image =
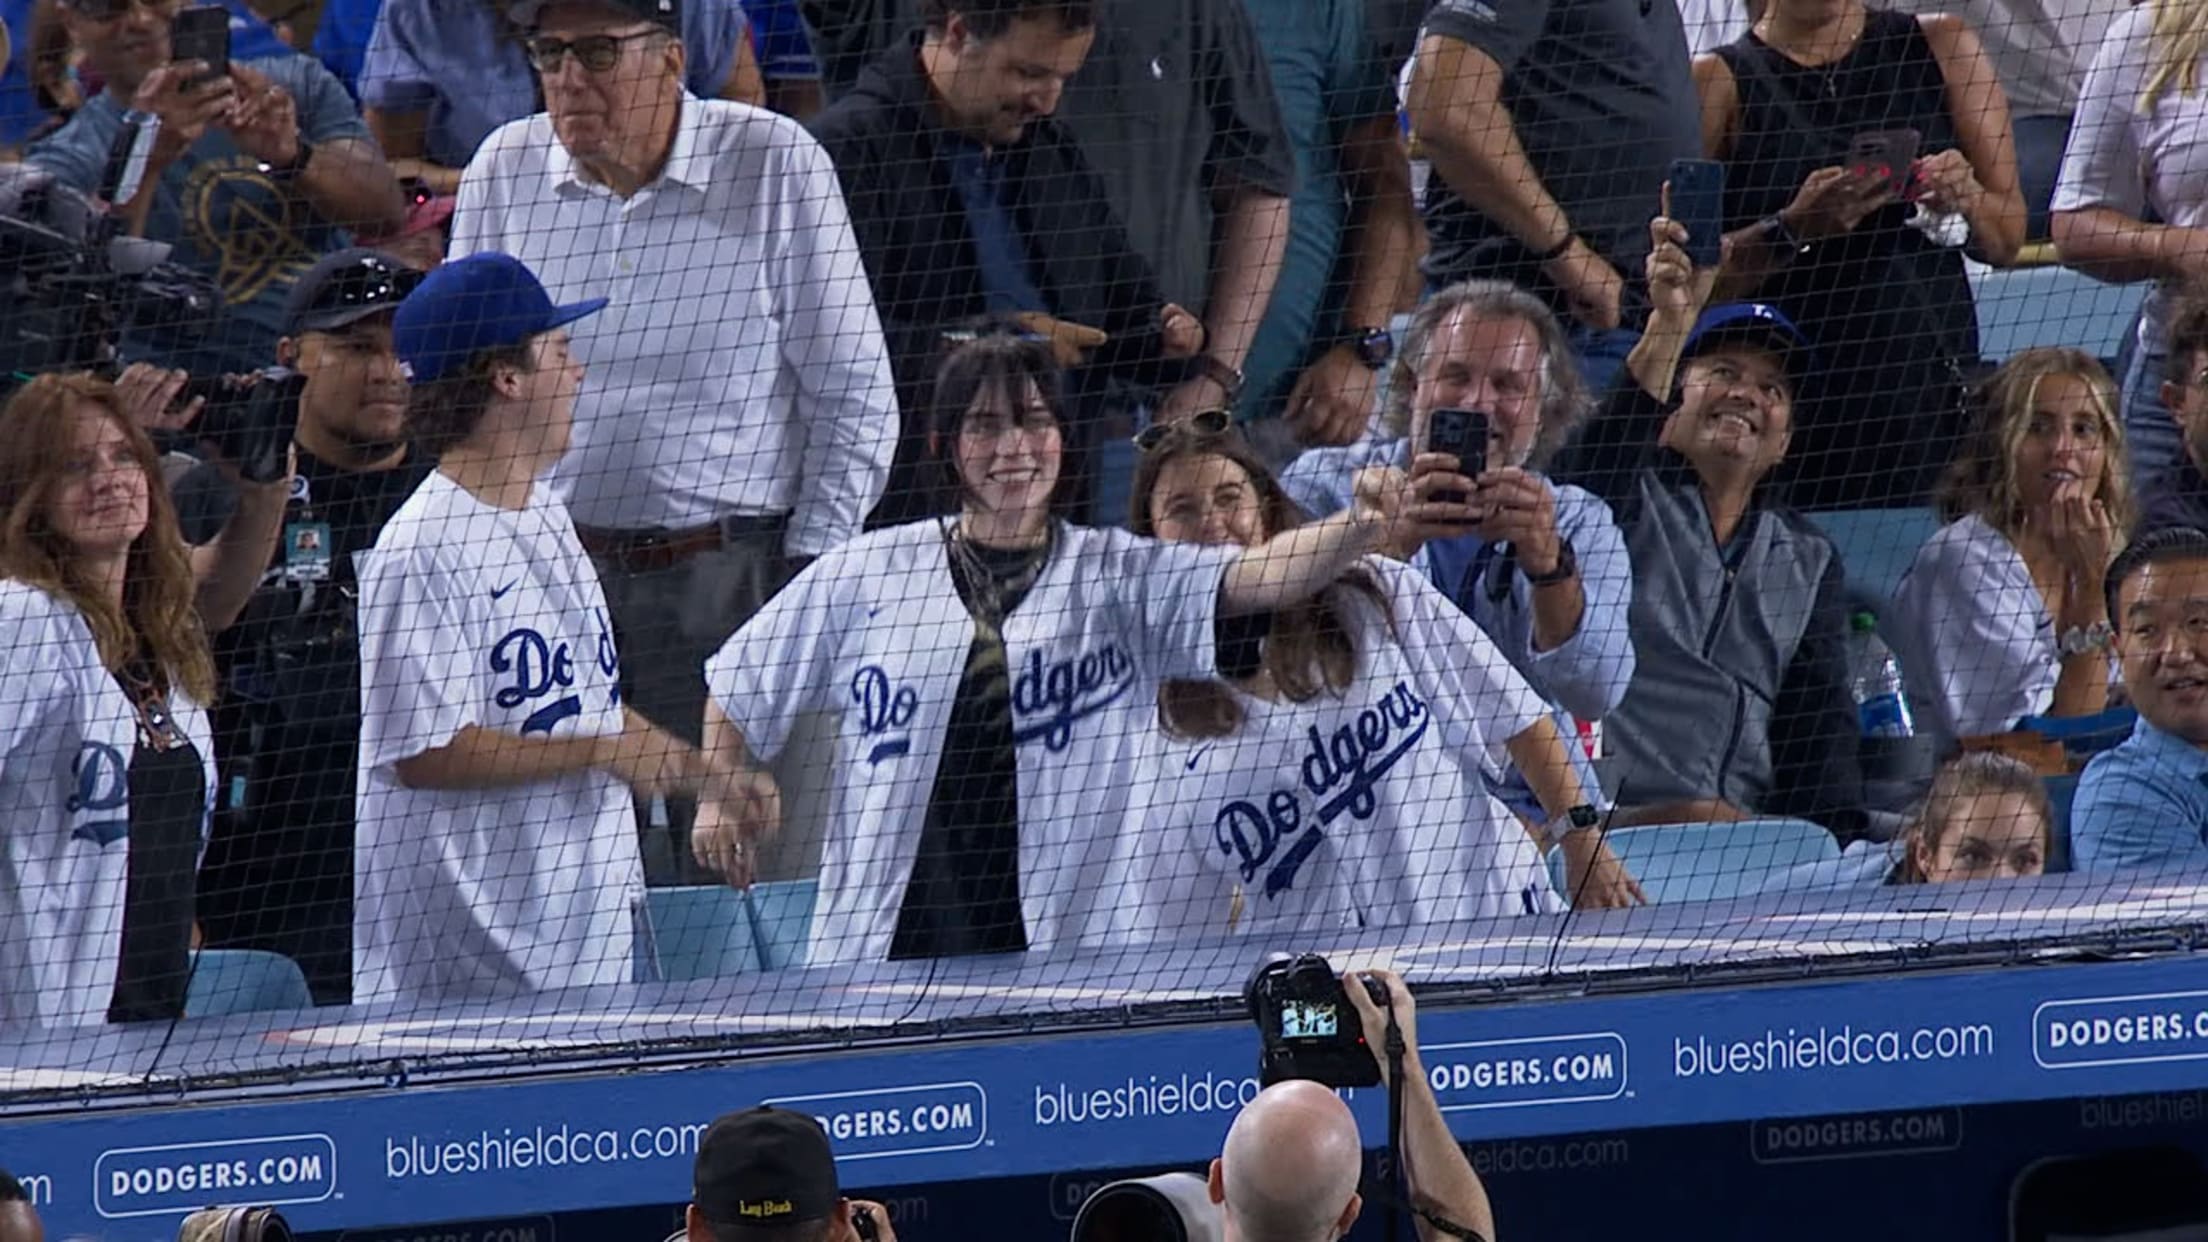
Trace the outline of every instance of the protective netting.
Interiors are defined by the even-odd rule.
[[[1502,990],[1560,980],[2126,943],[2200,921],[2208,788],[2208,311],[2183,296],[2208,270],[2203,0],[1968,1],[1939,17],[1812,0],[1769,0],[1756,26],[1726,3],[1289,0],[679,0],[273,4],[43,0],[7,8],[0,343],[13,394],[0,425],[0,1055],[25,1103],[174,1076],[213,1081],[443,1063],[489,1069],[557,1057],[1221,1010],[1263,952],[1310,949]],[[265,1046],[212,1018],[318,1006]]]

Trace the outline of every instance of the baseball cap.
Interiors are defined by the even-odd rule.
[[[1738,341],[1764,347],[1779,355],[1793,383],[1799,385],[1815,357],[1809,339],[1796,324],[1777,307],[1766,303],[1728,303],[1708,308],[1700,315],[1682,351],[1682,360],[1695,357],[1719,342]]]
[[[702,1137],[694,1167],[694,1202],[705,1219],[726,1224],[776,1224],[829,1219],[841,1197],[828,1136],[812,1116],[763,1106],[724,1115],[712,1123]]]
[[[299,277],[285,300],[284,335],[294,336],[313,331],[336,331],[372,314],[394,312],[419,282],[420,276],[394,257],[374,249],[354,247],[327,254]]]
[[[412,199],[400,224],[389,232],[362,239],[384,244],[417,234],[430,228],[444,225],[453,215],[457,196],[447,195],[421,194]]]
[[[681,13],[680,0],[575,0],[631,14],[640,19],[655,23],[679,34],[681,30]],[[543,10],[559,0],[509,0],[507,7],[508,16],[515,26],[524,31],[535,29]]]
[[[443,264],[426,275],[398,308],[394,326],[397,350],[416,384],[434,381],[483,350],[519,344],[540,333],[571,323],[606,306],[604,296],[556,306],[534,273],[516,257],[498,252],[482,252]]]

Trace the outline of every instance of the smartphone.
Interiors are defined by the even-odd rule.
[[[1722,258],[1725,170],[1722,162],[1699,159],[1678,159],[1671,164],[1669,175],[1669,216],[1688,230],[1688,239],[1684,248],[1689,259],[1697,268],[1718,266]]]
[[[1860,133],[1851,140],[1847,161],[1848,168],[1859,175],[1883,177],[1897,196],[1906,192],[1921,145],[1921,134],[1913,129],[1895,129]]]
[[[197,86],[229,74],[231,40],[229,11],[219,5],[201,5],[180,10],[172,20],[171,33],[172,62],[200,61],[208,65],[208,70],[190,85]]]
[[[871,1208],[867,1206],[862,1205],[854,1208],[852,1214],[852,1222],[854,1231],[861,1242],[879,1242],[879,1229]]]
[[[1450,454],[1460,462],[1458,473],[1474,479],[1485,472],[1489,434],[1489,417],[1485,412],[1450,408],[1434,410],[1429,423],[1425,451]],[[1432,499],[1440,503],[1457,504],[1468,503],[1469,497],[1461,492],[1435,493]]]

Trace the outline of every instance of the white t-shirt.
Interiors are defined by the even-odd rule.
[[[128,697],[103,665],[90,629],[74,606],[28,584],[0,579],[0,652],[7,653],[0,677],[0,1024],[79,1025],[104,1023],[120,956],[128,855],[128,769],[138,741],[137,715]],[[170,712],[200,756],[210,797],[216,786],[212,739],[205,711],[180,693],[171,695]]]
[[[1959,738],[2009,732],[2020,718],[2048,711],[2061,670],[2054,623],[2023,559],[2008,539],[1972,514],[1940,529],[1919,551],[1897,590],[1889,638],[1902,661],[1915,717],[1942,738]]]
[[[2138,105],[2150,61],[2152,5],[2142,3],[2115,17],[2086,74],[2051,209],[2056,212],[2101,207],[2143,219],[2150,204],[2166,225],[2208,230],[2208,88],[2186,95],[2174,83],[2164,91],[2152,113],[2141,114]],[[2140,327],[2140,348],[2166,353],[2168,328],[2177,289],[2159,283],[2146,304]],[[2208,78],[2208,63],[2199,67]]]
[[[838,718],[830,798],[809,959],[814,966],[886,959],[911,873],[975,625],[951,578],[943,522],[929,520],[867,533],[817,560],[739,631],[705,666],[709,693],[763,760],[776,757],[800,713],[820,710]],[[1208,676],[1213,668],[1217,594],[1236,551],[1160,543],[1116,531],[1061,526],[1053,558],[1005,622],[1018,778],[1018,877],[1027,944],[1034,950],[1108,936],[1114,906],[1143,898],[1125,889],[1119,850],[1142,754],[1152,743],[1155,695],[1163,679]]]
[[[519,512],[485,505],[441,473],[432,473],[388,521],[372,549],[358,556],[364,718],[359,762],[354,967],[355,1002],[374,1003],[427,995],[471,996],[629,981],[642,878],[631,794],[619,780],[594,769],[528,785],[475,790],[417,790],[399,784],[393,765],[446,744],[468,726],[527,736],[570,738],[618,734],[623,729],[617,651],[599,581],[562,504],[541,484]]]
[[[1365,562],[1389,598],[1395,629],[1367,597],[1350,589],[1342,592],[1361,662],[1355,682],[1340,699],[1327,694],[1303,703],[1271,702],[1231,690],[1247,715],[1238,733],[1219,739],[1180,739],[1159,731],[1152,775],[1155,793],[1137,815],[1154,857],[1151,888],[1165,899],[1142,911],[1141,935],[1167,937],[1226,930],[1231,889],[1239,884],[1245,896],[1238,931],[1273,936],[1524,914],[1558,908],[1541,856],[1518,818],[1486,789],[1508,763],[1507,742],[1548,715],[1546,705],[1474,623],[1408,565],[1374,556]]]

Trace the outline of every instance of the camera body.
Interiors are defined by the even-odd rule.
[[[291,1242],[293,1235],[284,1217],[272,1207],[219,1207],[202,1209],[189,1215],[179,1229],[178,1242]]]
[[[1377,1055],[1364,1038],[1362,1021],[1350,1002],[1340,978],[1324,958],[1314,954],[1273,956],[1258,968],[1245,988],[1245,1000],[1261,1037],[1260,1081],[1266,1086],[1299,1078],[1335,1088],[1373,1087],[1383,1081]],[[1387,989],[1377,981],[1367,978],[1361,981],[1376,1004],[1385,1009],[1389,1004]]]

